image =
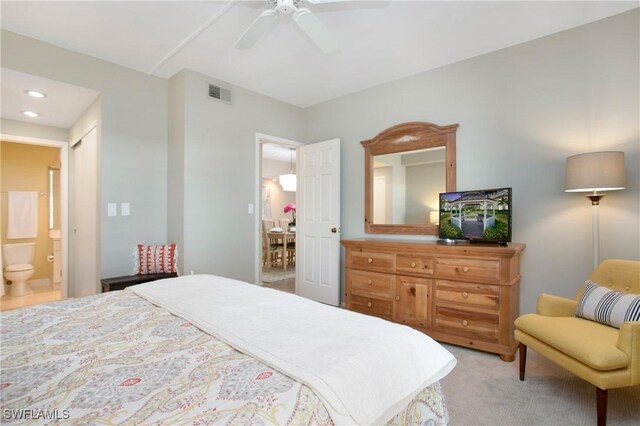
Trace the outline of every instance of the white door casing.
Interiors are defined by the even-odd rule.
[[[340,145],[340,138],[327,141],[304,145],[299,148],[298,175],[298,215],[296,223],[296,233],[297,293],[301,296],[327,304],[338,306],[340,302]]]
[[[97,132],[95,125],[79,142],[73,145],[70,151],[71,174],[70,185],[70,256],[72,260],[69,264],[69,297],[81,297],[96,294],[98,290],[97,249]]]

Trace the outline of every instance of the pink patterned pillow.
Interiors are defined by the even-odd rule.
[[[136,274],[140,275],[170,273],[176,273],[176,244],[174,243],[162,245],[148,246],[138,244],[137,249],[138,257],[137,255],[138,262]]]

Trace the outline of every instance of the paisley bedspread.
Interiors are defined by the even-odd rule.
[[[188,322],[148,302],[129,291],[116,291],[93,296],[2,312],[0,318],[1,363],[0,382],[1,422],[13,424],[169,424],[211,425],[218,424],[257,425],[267,424],[314,425],[334,424],[322,403],[309,388],[203,332]],[[425,389],[401,412],[388,423],[394,425],[415,424],[448,425],[448,415],[438,382]]]

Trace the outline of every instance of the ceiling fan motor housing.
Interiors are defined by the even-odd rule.
[[[280,13],[285,14],[289,14],[296,11],[298,6],[301,4],[302,0],[267,0],[268,4],[276,9]]]

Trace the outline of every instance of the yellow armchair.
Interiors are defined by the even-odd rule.
[[[625,322],[619,329],[590,320],[575,317],[576,306],[584,288],[580,288],[575,300],[541,293],[538,299],[536,313],[523,315],[515,320],[515,337],[519,344],[520,380],[524,380],[526,364],[526,355],[527,347],[531,347],[545,357],[590,383],[596,386],[597,418],[597,426],[605,426],[606,416],[608,389],[636,385],[640,384],[640,322]],[[640,261],[620,260],[605,260],[590,274],[590,280],[613,290],[627,293],[640,294]]]

